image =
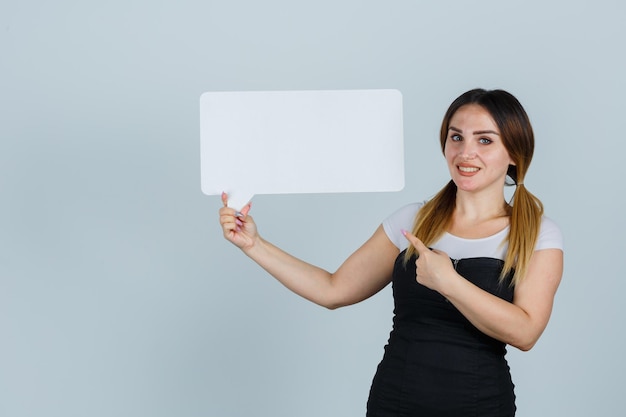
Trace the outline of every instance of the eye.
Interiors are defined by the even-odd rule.
[[[450,136],[450,138],[451,140],[457,142],[455,141],[460,141],[462,140],[461,136],[457,134],[454,134]]]
[[[488,144],[492,143],[492,140],[488,138],[480,138],[479,141],[479,143],[484,144]]]

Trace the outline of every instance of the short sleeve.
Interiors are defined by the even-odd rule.
[[[411,231],[413,227],[415,218],[418,211],[425,204],[422,202],[420,203],[413,203],[400,208],[384,220],[382,224],[384,230],[391,242],[402,251],[408,247],[408,242],[402,233],[402,230]]]
[[[534,250],[551,249],[559,249],[563,250],[564,243],[563,242],[563,237],[560,229],[556,223],[545,215],[542,219],[539,236]]]

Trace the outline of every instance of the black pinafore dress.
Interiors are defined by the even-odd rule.
[[[393,276],[394,315],[393,326],[384,355],[373,380],[367,405],[367,417],[507,417],[516,415],[514,388],[505,356],[506,352],[505,344],[482,333],[467,320],[457,309],[440,294],[418,283],[415,278],[415,264],[414,259],[404,265],[404,250],[396,259]],[[504,263],[501,259],[487,258],[469,258],[453,261],[459,274],[481,288],[509,302],[513,300],[513,288],[509,285],[512,273],[500,284],[499,277]]]

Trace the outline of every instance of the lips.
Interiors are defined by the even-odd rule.
[[[458,166],[458,168],[461,172],[466,173],[474,173],[480,170],[478,169],[480,168],[474,167],[462,166]]]

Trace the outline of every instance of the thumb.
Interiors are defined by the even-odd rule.
[[[247,216],[251,208],[251,202],[247,202],[249,203],[242,209],[242,214],[245,216]]]
[[[405,237],[415,248],[418,255],[419,255],[425,252],[429,251],[429,248],[424,245],[423,242],[411,233],[405,230],[402,230],[402,232]]]
[[[236,212],[236,216],[242,218],[242,219],[246,217],[248,214],[251,208],[251,202],[248,202],[241,210],[241,211]]]

